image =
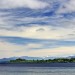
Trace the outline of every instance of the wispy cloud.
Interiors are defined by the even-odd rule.
[[[16,56],[26,55],[37,56],[49,56],[47,55],[53,56],[53,55],[57,56],[68,55],[75,54],[75,20],[75,7],[74,9],[75,4],[75,0],[15,0],[1,0],[0,5],[0,49],[1,53],[0,54],[4,54],[0,56],[3,57],[10,57],[11,55]],[[4,52],[7,51],[7,53]],[[63,51],[63,55],[62,53]]]
[[[10,57],[15,56],[28,56],[26,55],[31,56],[42,56],[40,57],[47,56],[59,56],[57,57],[61,56],[74,55],[75,53],[75,47],[73,46],[59,46],[51,48],[40,48],[45,44],[41,43],[43,44],[34,44],[36,43],[32,44],[33,43],[29,44],[26,44],[28,45],[24,44],[22,45],[11,43],[4,41],[1,40],[0,43],[0,49],[1,57],[0,55],[1,58],[8,57],[12,56]],[[35,47],[35,51],[34,49]],[[55,45],[56,45],[56,44],[55,43]],[[48,46],[48,45],[47,44],[47,46]],[[38,49],[37,50],[37,48],[38,48]]]
[[[3,8],[7,9],[16,8],[24,7],[27,8],[25,7],[32,9],[41,9],[47,7],[49,4],[46,2],[41,1],[37,0],[15,0],[17,1],[13,0],[1,0],[0,5],[2,6],[0,8],[2,9]]]
[[[36,39],[60,39],[58,40],[65,39],[63,40],[68,39],[72,39],[73,40],[75,36],[74,33],[75,35],[74,30],[74,28],[70,29],[71,28],[65,29],[67,28],[59,28],[61,27],[57,28],[50,26],[43,26],[45,27],[41,26],[36,26],[26,27],[22,26],[24,27],[19,27],[15,28],[15,30],[11,30],[3,29],[0,30],[0,35],[2,36],[6,36],[19,37],[33,38]],[[41,29],[42,27],[43,31],[39,29]],[[16,29],[17,29],[18,30],[16,30]],[[73,35],[70,35],[71,34]],[[69,36],[69,37],[68,38],[68,36]]]
[[[65,0],[61,5],[59,8],[58,13],[70,13],[75,12],[75,0]]]

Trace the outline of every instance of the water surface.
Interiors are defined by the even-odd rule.
[[[0,75],[75,75],[75,67],[32,67],[18,66],[0,66]]]

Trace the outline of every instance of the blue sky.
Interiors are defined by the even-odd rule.
[[[0,5],[0,58],[8,57],[19,56],[34,56],[41,57],[48,56],[55,57],[66,56],[75,55],[75,0],[1,0]]]

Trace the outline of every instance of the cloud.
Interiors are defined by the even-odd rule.
[[[58,0],[48,0],[50,1],[42,0],[1,0],[0,5],[0,37],[5,37],[6,39],[6,40],[2,38],[4,40],[0,40],[0,53],[1,57],[19,56],[23,56],[21,55],[28,56],[49,56],[47,55],[54,56],[59,56],[75,54],[75,46],[74,48],[75,42],[75,14],[71,12],[75,12],[75,7],[74,9],[75,4],[75,0],[62,0],[64,1]],[[32,10],[34,9],[43,9],[41,10]],[[12,37],[12,41],[10,38],[10,37]],[[35,41],[33,40],[34,38],[35,40]],[[16,37],[18,38],[13,38]],[[7,38],[8,36],[9,38]],[[21,9],[18,9],[19,8]]]
[[[43,44],[35,44],[37,43],[33,44],[35,43],[22,44],[18,44],[12,43],[2,40],[0,40],[0,56],[1,54],[0,58],[13,56],[17,56],[14,54],[17,53],[24,52],[25,54],[29,52],[30,50],[35,48],[39,48],[43,47]]]
[[[20,18],[18,14],[18,19],[16,16],[12,16],[14,15],[10,13],[12,12],[0,12],[0,17],[1,15],[0,20],[0,36],[5,36],[20,37],[28,38],[41,39],[55,39],[62,40],[60,39],[69,40],[75,40],[75,24],[74,26],[75,22],[75,19],[70,19],[70,20],[57,15],[57,16],[48,17],[42,16],[44,17],[38,17],[40,16],[36,17],[37,18],[31,16],[29,17]],[[44,22],[45,24],[40,23],[40,22]]]
[[[17,1],[13,0],[1,0],[0,4],[0,8],[3,9],[4,8],[5,9],[18,8],[23,7],[33,9],[41,9],[47,7],[49,4],[45,2],[37,0],[15,0]]]
[[[41,57],[45,56],[56,57],[67,56],[71,55],[75,55],[75,47],[73,46],[69,47],[65,46],[67,47],[61,47],[49,49],[45,49],[41,50],[42,49],[35,51],[31,51],[28,53],[32,56],[36,56],[34,55],[38,56],[42,56]],[[33,53],[32,54],[32,52],[33,52]]]
[[[75,0],[69,0],[67,1],[65,0],[60,6],[57,12],[58,13],[70,13],[75,12]]]
[[[31,43],[30,45],[30,43],[26,45],[23,44],[23,45],[16,44],[7,42],[3,40],[0,40],[0,58],[8,57],[19,56],[35,56],[33,57],[37,56],[40,57],[49,56],[53,57],[51,56],[56,57],[65,56],[74,55],[75,53],[75,47],[73,46],[62,46],[54,48],[45,48],[41,49],[41,47],[44,45],[42,44],[37,44]],[[32,48],[39,48],[38,50],[34,49],[36,50],[29,50]]]
[[[21,44],[18,44],[6,41],[2,39],[2,41],[0,38],[0,50],[5,51],[14,51],[19,50],[19,51],[23,50],[27,50],[26,51],[30,49],[36,48],[40,48],[44,46],[43,45],[42,43],[40,44],[32,42],[34,43]]]
[[[15,28],[18,30],[12,31],[14,30],[10,30],[0,29],[0,36],[5,36],[18,37],[28,38],[41,39],[60,39],[58,40],[65,39],[74,39],[75,35],[74,34],[74,29],[67,28],[69,29],[64,28],[60,28],[52,29],[55,27],[49,26],[36,26],[26,27],[22,26],[22,27]],[[41,28],[45,30],[43,31],[36,31],[39,30]],[[69,34],[73,34],[73,37],[72,35],[70,36]],[[69,37],[67,36],[69,35]]]

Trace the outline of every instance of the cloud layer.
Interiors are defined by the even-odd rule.
[[[75,5],[75,0],[71,0],[67,1],[61,5],[61,6],[58,11],[60,13],[70,13],[75,12],[75,7],[74,9]]]
[[[17,56],[43,56],[64,56],[75,55],[75,21],[75,7],[74,9],[75,4],[75,0],[41,0],[7,0],[1,0],[0,5],[0,56],[1,54],[0,58],[6,57]]]
[[[0,7],[2,10],[2,8],[6,9],[17,8],[21,8],[21,7],[33,9],[40,9],[44,8],[48,6],[48,3],[42,1],[34,0],[15,0],[17,1],[13,0],[1,0],[0,5],[2,6]]]

